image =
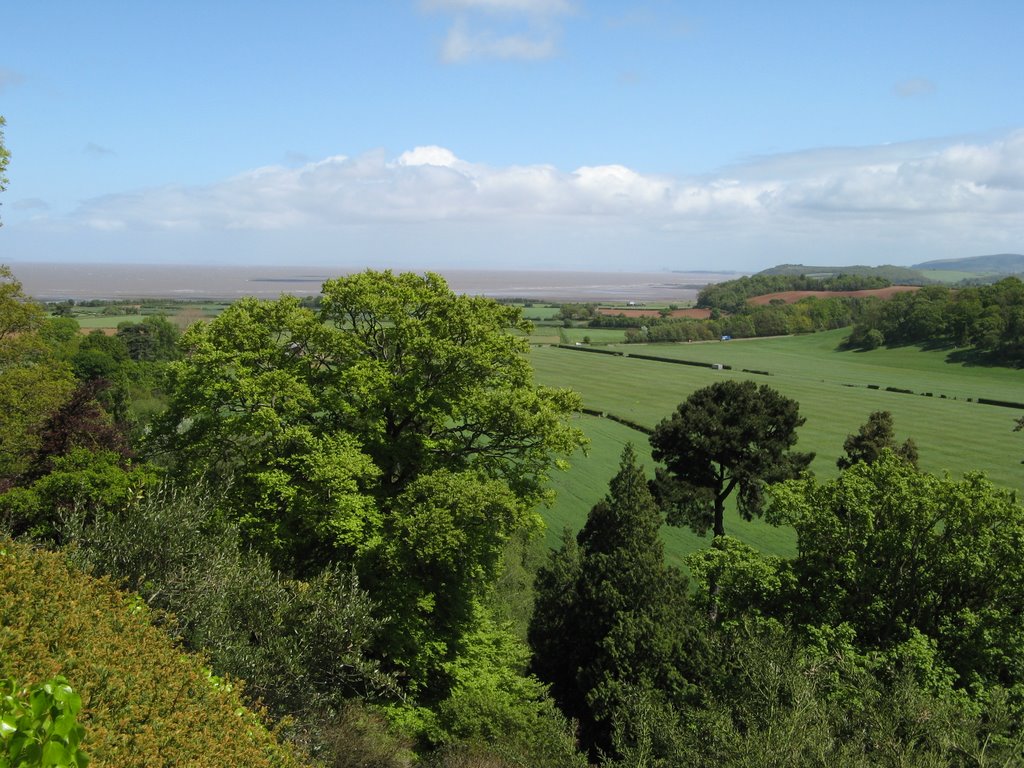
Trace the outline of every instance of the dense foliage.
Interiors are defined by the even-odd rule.
[[[1019,363],[1024,360],[1024,282],[1017,278],[1006,278],[991,285],[952,290],[943,286],[930,286],[915,292],[898,294],[889,301],[872,305],[854,326],[847,343],[851,348],[866,349],[882,345],[919,344],[973,347],[997,360]]]
[[[901,445],[897,445],[894,435],[893,415],[888,411],[877,411],[870,414],[867,422],[860,427],[857,433],[849,435],[842,446],[846,454],[837,459],[837,468],[846,469],[859,462],[874,463],[881,455],[887,449],[917,467],[918,453],[916,445],[912,438],[907,438]]]
[[[3,631],[0,635],[2,672],[31,684],[63,674],[83,700],[78,719],[86,733],[82,746],[96,765],[115,766],[189,765],[226,766],[290,766],[298,763],[267,731],[257,715],[242,706],[237,688],[211,677],[199,657],[184,656],[163,631],[153,626],[150,611],[140,599],[121,594],[107,582],[94,580],[69,567],[60,555],[35,551],[23,544],[6,541],[0,547],[0,576]]]
[[[850,291],[883,288],[892,285],[890,281],[880,276],[843,274],[825,277],[815,277],[804,275],[758,274],[708,285],[699,292],[697,302],[698,307],[733,313],[742,311],[750,298],[767,294],[794,291]]]
[[[541,678],[551,683],[554,696],[567,713],[581,722],[584,745],[594,754],[614,750],[613,728],[628,718],[629,702],[638,695],[658,695],[679,707],[692,693],[688,670],[696,665],[685,579],[677,570],[665,566],[660,533],[662,519],[631,445],[625,448],[618,473],[611,481],[607,497],[593,508],[575,542],[569,537],[538,574],[538,596],[529,638],[535,653],[534,668]]]
[[[666,465],[658,473],[656,486],[670,523],[687,525],[702,535],[710,528],[715,536],[724,536],[724,502],[735,490],[738,510],[748,520],[763,513],[765,487],[769,484],[796,476],[810,464],[814,455],[790,450],[797,442],[796,429],[806,421],[799,414],[799,405],[770,387],[749,381],[725,380],[696,391],[676,408],[675,413],[656,427],[650,439],[653,457]]]
[[[782,302],[761,306],[745,305],[741,311],[733,314],[721,315],[714,311],[712,318],[705,320],[678,318],[645,318],[603,317],[590,322],[592,327],[625,327],[627,343],[695,341],[716,339],[726,336],[737,338],[761,337],[830,330],[848,326],[859,318],[866,300],[854,297],[834,297],[821,299],[811,296],[790,305]]]
[[[5,768],[85,768],[90,760],[80,746],[85,730],[76,720],[83,701],[62,676],[25,688],[10,678],[0,681],[0,764]]]

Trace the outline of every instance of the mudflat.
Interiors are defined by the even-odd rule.
[[[128,264],[16,262],[9,264],[29,295],[41,301],[146,298],[203,299],[231,300],[245,296],[272,298],[282,294],[317,295],[324,280],[360,271],[363,267]],[[629,272],[442,269],[433,270],[443,275],[456,292],[500,298],[519,298],[552,301],[647,301],[686,302],[694,300],[699,289],[707,284],[735,278],[739,274],[693,271]]]

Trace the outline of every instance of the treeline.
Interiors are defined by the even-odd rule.
[[[778,303],[760,306],[745,305],[735,314],[712,316],[708,321],[682,318],[641,318],[639,324],[635,318],[601,318],[591,323],[592,327],[604,327],[607,320],[632,321],[625,333],[627,343],[695,341],[716,339],[725,336],[744,338],[804,333],[840,328],[852,325],[860,315],[864,299],[852,297],[838,297],[822,299],[807,297],[793,304]]]
[[[742,311],[748,299],[766,294],[790,291],[849,291],[884,288],[892,284],[888,279],[875,275],[842,274],[821,278],[804,275],[757,274],[706,286],[698,294],[697,307],[734,313]]]
[[[928,286],[916,292],[897,294],[890,301],[870,304],[856,323],[847,342],[851,348],[870,349],[883,345],[918,344],[948,345],[973,348],[990,354],[997,360],[1021,362],[1024,358],[1024,282],[1011,276],[991,285],[961,288],[955,291],[943,286]]]

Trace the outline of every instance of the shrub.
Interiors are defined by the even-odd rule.
[[[74,680],[83,703],[79,718],[87,733],[82,746],[98,764],[115,768],[185,765],[266,767],[299,765],[297,759],[264,727],[259,714],[242,706],[240,687],[214,679],[198,657],[182,653],[163,631],[152,625],[153,614],[140,599],[117,591],[108,580],[97,580],[71,568],[61,555],[36,551],[24,544],[0,541],[0,654],[4,673],[32,684],[61,675]]]

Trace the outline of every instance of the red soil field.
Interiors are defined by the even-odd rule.
[[[607,316],[616,316],[621,315],[632,318],[641,317],[660,317],[661,313],[657,310],[653,309],[643,309],[608,307],[597,308],[599,314]],[[690,308],[688,309],[678,309],[670,311],[669,316],[675,318],[686,318],[702,320],[710,318],[711,313],[708,309]]]
[[[796,302],[809,296],[820,298],[838,297],[842,296],[851,297],[862,297],[875,296],[881,299],[888,299],[898,293],[919,290],[920,286],[894,285],[886,288],[852,291],[791,291],[767,294],[749,298],[748,303],[754,305],[766,305],[775,299],[781,299],[787,304]]]

